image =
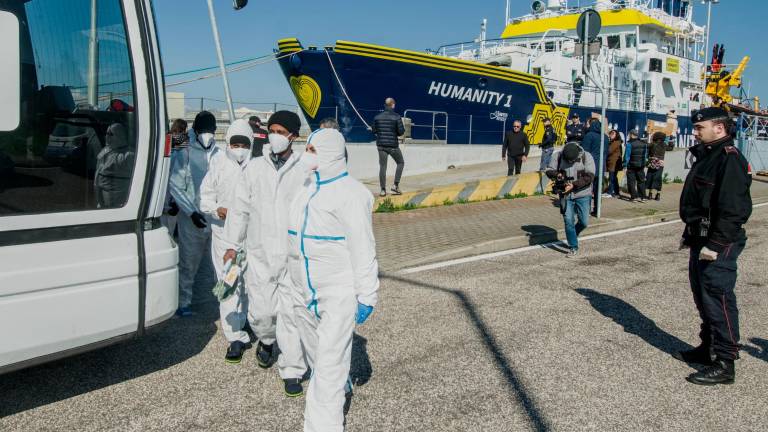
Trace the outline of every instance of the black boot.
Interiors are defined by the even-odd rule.
[[[655,200],[658,201],[660,201],[660,192],[657,192],[655,196]]]
[[[700,344],[699,346],[690,350],[677,352],[672,356],[682,362],[699,364],[709,366],[713,364],[712,357],[712,353],[710,348]]]
[[[701,371],[695,373],[686,378],[690,382],[699,385],[733,384],[735,380],[735,366],[733,360],[717,359],[713,364],[713,365]]]
[[[259,341],[257,346],[256,357],[257,362],[258,366],[264,369],[269,368],[274,364],[275,359],[273,355],[273,345],[266,345]]]

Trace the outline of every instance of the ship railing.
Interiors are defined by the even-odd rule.
[[[554,101],[572,106],[577,104],[581,106],[601,107],[603,103],[603,98],[602,93],[597,87],[589,86],[583,86],[579,96],[571,84],[560,81],[544,78],[542,80],[545,85],[546,89],[554,94]],[[606,107],[610,109],[647,112],[654,111],[658,108],[654,103],[654,99],[653,95],[646,95],[640,92],[636,92],[616,89],[607,90]]]
[[[410,125],[411,129],[416,128],[431,128],[430,138],[435,141],[447,141],[448,123],[448,113],[443,111],[435,111],[412,109],[406,109],[403,114],[403,117],[411,119]],[[424,123],[420,124],[413,121],[413,113],[420,114],[426,114],[427,119],[431,115],[431,123]],[[420,118],[425,116],[416,116]]]
[[[426,51],[430,54],[446,57],[458,58],[468,60],[472,59],[477,60],[494,55],[511,52],[515,52],[528,55],[536,48],[537,44],[541,41],[541,37],[521,37],[517,38],[491,39],[482,41],[476,40],[445,45],[433,50],[429,49]]]
[[[768,170],[768,112],[764,115],[758,115],[742,113],[738,119],[738,145],[741,152],[749,162],[753,171],[763,171]]]

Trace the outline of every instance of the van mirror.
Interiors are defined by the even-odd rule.
[[[20,61],[19,22],[16,16],[10,12],[0,11],[0,59],[0,103],[0,131],[12,131],[18,127],[20,120],[20,72],[21,66]]]

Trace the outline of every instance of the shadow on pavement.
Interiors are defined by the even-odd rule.
[[[354,386],[361,386],[366,384],[371,378],[373,371],[367,350],[367,339],[357,334],[353,334],[352,356],[350,374]]]
[[[558,241],[558,234],[557,230],[551,227],[542,225],[522,225],[521,228],[526,234],[529,240],[529,245],[535,245],[545,243],[549,243]]]
[[[763,361],[768,362],[768,340],[760,338],[750,338],[749,341],[756,346],[746,345],[742,345],[742,350],[746,352],[750,355],[758,359]]]
[[[630,304],[618,298],[586,288],[577,288],[576,291],[587,299],[595,310],[623,327],[625,332],[636,335],[652,346],[670,355],[674,354],[679,351],[691,349],[690,345],[659,328],[654,321],[647,317]]]
[[[0,418],[63,400],[159,371],[180,363],[200,353],[206,346],[217,331],[218,303],[209,303],[194,306],[195,315],[185,318],[173,318],[156,328],[150,328],[143,337],[72,357],[11,373],[0,377],[0,394],[2,398],[0,405]]]
[[[416,287],[451,294],[459,300],[463,308],[469,316],[487,350],[492,356],[496,365],[503,375],[509,388],[511,394],[519,403],[528,417],[529,422],[532,428],[537,431],[548,431],[552,428],[547,423],[532,397],[519,378],[513,367],[503,353],[490,330],[481,317],[472,302],[461,290],[443,287],[393,275],[381,273],[379,278],[404,283]]]

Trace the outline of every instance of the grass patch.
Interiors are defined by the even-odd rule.
[[[379,203],[375,211],[377,213],[392,213],[396,211],[396,207],[392,200],[388,198],[386,198]]]
[[[511,199],[524,198],[528,197],[528,194],[523,192],[518,193],[514,194],[507,193],[502,197],[505,199]]]
[[[450,206],[454,204],[454,202],[448,198],[447,198],[443,201],[442,205],[446,206]]]
[[[466,204],[470,202],[468,199],[464,198],[458,198],[456,202],[456,204]]]
[[[652,216],[658,213],[658,210],[656,209],[647,209],[645,213],[646,216]]]
[[[402,210],[410,210],[417,209],[419,206],[413,203],[408,202],[402,206]]]
[[[535,192],[534,192],[533,196],[544,196],[545,194],[545,193],[541,191],[537,191]]]
[[[673,183],[677,184],[681,184],[684,183],[684,180],[679,177],[676,176],[673,180]]]
[[[668,173],[665,172],[663,175],[662,182],[664,184],[669,184],[671,181],[669,177]]]

